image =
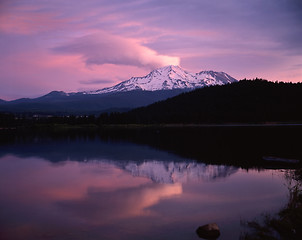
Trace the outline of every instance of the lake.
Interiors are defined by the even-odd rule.
[[[238,150],[239,155],[234,153],[233,145],[240,146],[240,142],[234,144],[236,134],[242,134],[242,129],[237,132],[233,130],[184,130],[189,135],[183,135],[182,131],[155,129],[144,131],[121,131],[90,133],[13,134],[3,135],[0,147],[0,237],[5,240],[24,239],[162,239],[200,239],[195,232],[199,226],[214,222],[219,225],[221,232],[220,239],[238,239],[245,230],[243,222],[253,220],[266,213],[277,213],[288,201],[288,183],[284,174],[289,171],[288,166],[266,165],[261,166],[255,152],[260,155],[274,153],[281,154],[290,147],[283,142],[285,150],[274,142],[264,148],[251,144],[248,149]],[[254,130],[245,130],[243,135],[253,139]],[[232,131],[234,136],[228,138],[233,141],[225,141]],[[292,147],[292,152],[299,154],[299,150]],[[182,149],[180,145],[184,142],[188,143]],[[251,153],[242,155],[243,150]],[[217,137],[216,146],[212,147]],[[282,133],[288,134],[288,129]],[[218,159],[219,155],[226,157]],[[247,167],[247,161],[252,165]]]

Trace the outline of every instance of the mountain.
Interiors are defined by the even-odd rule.
[[[93,91],[69,93],[61,91],[53,91],[43,96],[33,99],[25,98],[4,102],[0,102],[0,112],[24,113],[37,114],[67,115],[72,114],[78,115],[87,114],[99,114],[103,112],[123,112],[135,108],[148,105],[177,95],[181,93],[206,86],[217,85],[222,85],[238,81],[227,74],[222,72],[204,71],[194,74],[186,72],[177,66],[167,66],[155,70],[143,77],[135,77],[111,87]]]
[[[158,102],[148,106],[135,109],[127,113],[121,114],[113,119],[107,118],[103,123],[200,123],[232,123],[275,122],[302,122],[302,112],[299,110],[302,109],[302,83],[275,83],[259,79],[254,80],[244,80],[231,84],[220,86],[213,86],[205,88],[197,89],[193,91],[184,93],[164,101]]]
[[[128,80],[111,87],[98,90],[94,91],[84,92],[86,94],[97,94],[119,92],[131,91],[136,90],[153,91],[164,90],[187,89],[192,89],[199,88],[207,86],[216,85],[222,85],[238,81],[232,77],[224,72],[204,71],[195,74],[185,71],[178,66],[169,65],[169,66],[164,67],[154,70],[147,75],[143,77],[133,77]]]
[[[40,99],[50,99],[64,97],[70,96],[70,94],[63,91],[53,91],[39,98]]]
[[[19,99],[12,101],[6,102],[2,104],[0,102],[0,112],[23,113],[49,115],[88,115],[93,114],[97,115],[104,112],[125,112],[137,107],[145,106],[177,95],[184,91],[179,90],[168,90],[164,91],[135,91],[121,92],[106,94],[83,94],[79,93],[75,94],[63,94],[59,95],[51,93],[39,98],[31,99]]]

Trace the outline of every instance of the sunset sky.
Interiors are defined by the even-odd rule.
[[[296,0],[147,0],[0,0],[0,99],[10,100],[22,97],[37,97],[54,90],[60,90],[68,92],[98,89],[114,85],[133,76],[143,76],[156,68],[168,65],[179,65],[184,69],[193,73],[205,70],[223,71],[238,79],[260,77],[273,81],[302,81],[302,0]]]

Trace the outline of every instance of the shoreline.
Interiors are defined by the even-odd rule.
[[[53,129],[57,130],[88,129],[121,129],[137,128],[135,129],[144,128],[211,128],[246,127],[302,127],[302,123],[240,123],[210,124],[171,124],[167,123],[157,124],[100,124],[102,125],[94,124],[59,124],[53,123],[55,124],[36,124],[29,126],[24,125],[7,127],[0,127],[0,131],[11,131],[31,129],[42,130],[48,128],[49,130]]]

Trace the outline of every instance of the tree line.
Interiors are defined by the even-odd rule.
[[[174,97],[147,106],[134,109],[124,113],[115,112],[107,113],[103,113],[99,115],[79,116],[72,115],[68,116],[33,116],[28,113],[16,115],[9,113],[0,113],[0,126],[8,126],[40,124],[93,124],[97,125],[110,124],[207,124],[216,123],[220,124],[227,123],[252,123],[275,122],[302,122],[302,83],[295,83],[273,82],[261,79],[249,80],[245,79],[235,83],[220,86],[219,85],[201,88],[190,92],[186,92]]]

